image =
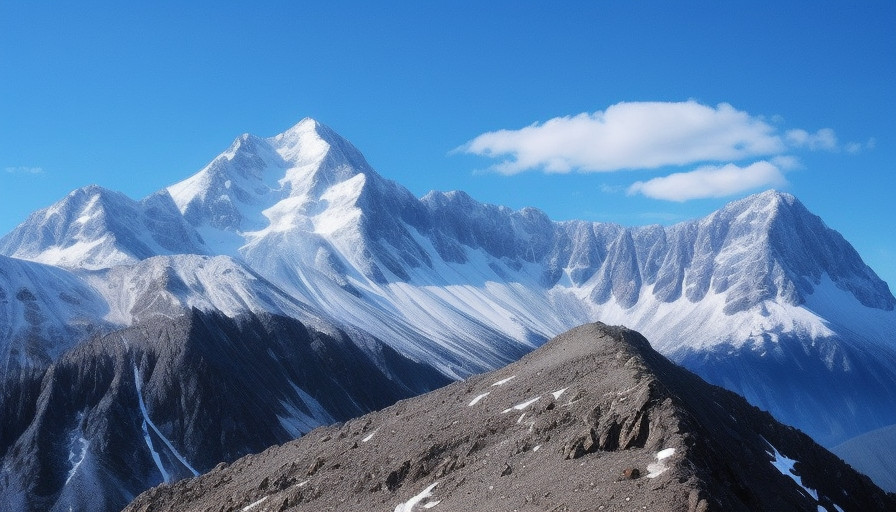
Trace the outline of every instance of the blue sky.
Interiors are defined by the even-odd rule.
[[[795,195],[855,245],[868,264],[896,289],[896,268],[896,2],[557,2],[327,2],[81,2],[0,2],[0,233],[8,232],[34,210],[53,203],[75,188],[95,183],[139,198],[196,172],[244,132],[271,137],[307,117],[317,118],[354,143],[381,174],[422,195],[431,190],[463,189],[479,200],[516,207],[536,206],[558,220],[578,218],[627,224],[670,223],[705,215],[729,201],[772,186]]]

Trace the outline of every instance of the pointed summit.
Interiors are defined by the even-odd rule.
[[[328,127],[310,118],[306,118],[279,135],[263,139],[247,133],[238,137],[228,149],[193,176],[168,188],[180,210],[192,225],[226,232],[227,244],[243,245],[231,235],[264,230],[277,221],[263,213],[286,199],[290,199],[289,211],[302,210],[309,200],[316,201],[326,189],[360,174],[375,176],[374,172],[358,150]],[[219,235],[204,233],[215,240]]]
[[[358,173],[370,174],[375,173],[358,149],[329,127],[311,118],[306,118],[284,132],[266,140],[285,161],[298,167],[316,167],[314,171],[323,172],[341,171],[329,181],[341,181]],[[346,174],[347,169],[352,172]]]
[[[805,209],[801,203],[792,195],[775,190],[768,190],[730,203],[710,217],[726,218],[737,223],[748,223],[754,226],[761,226],[770,222],[779,214],[782,209],[798,208]]]
[[[311,118],[305,118],[286,131],[265,140],[273,147],[277,149],[279,154],[286,160],[293,162],[302,162],[318,161],[324,157],[329,148],[328,141],[319,134],[319,130],[323,125]]]

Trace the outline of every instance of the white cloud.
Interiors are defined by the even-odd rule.
[[[6,167],[5,170],[7,173],[14,174],[45,174],[44,168],[38,167],[16,166],[18,167]]]
[[[781,116],[772,116],[770,120],[741,111],[726,103],[713,107],[691,100],[684,102],[620,102],[602,111],[555,118],[516,130],[499,130],[482,134],[455,150],[493,158],[496,162],[488,171],[511,175],[531,170],[549,173],[589,172],[609,172],[675,167],[696,169],[638,182],[627,188],[627,193],[674,201],[685,201],[698,198],[729,196],[761,187],[786,185],[785,172],[802,167],[801,160],[793,153],[818,150],[857,153],[874,147],[875,141],[841,144],[832,128],[823,128],[812,132],[798,128],[784,130]],[[614,187],[602,186],[604,193],[618,192]]]
[[[540,124],[536,123],[518,130],[501,130],[480,135],[459,149],[468,153],[498,158],[507,157],[504,161],[493,166],[493,170],[508,175],[538,168],[552,173],[565,173],[575,170],[586,172],[609,172],[627,169],[650,169],[670,165],[686,165],[701,162],[732,161],[750,157],[778,154],[785,151],[786,145],[773,126],[761,119],[723,103],[714,108],[692,101],[682,102],[626,102],[615,104],[604,111],[555,118]]]
[[[829,128],[824,128],[817,131],[813,134],[801,129],[796,129],[788,130],[785,135],[788,143],[793,146],[799,148],[806,148],[812,150],[825,150],[832,151],[838,148],[837,138],[833,130]]]
[[[634,183],[627,191],[629,195],[640,194],[651,198],[682,202],[692,199],[729,196],[757,188],[782,186],[787,183],[780,169],[772,163],[765,161],[759,161],[745,167],[729,164],[722,166],[704,166],[689,172],[675,173],[667,176]]]

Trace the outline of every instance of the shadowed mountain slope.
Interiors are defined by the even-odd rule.
[[[0,509],[28,511],[118,511],[138,493],[151,486],[208,471],[220,461],[229,461],[300,436],[318,426],[345,420],[448,383],[448,379],[429,367],[406,359],[373,339],[364,351],[343,333],[324,334],[290,318],[261,314],[233,318],[194,310],[174,319],[159,317],[85,342],[67,352],[43,372],[26,373],[17,381],[6,381],[0,394]]]

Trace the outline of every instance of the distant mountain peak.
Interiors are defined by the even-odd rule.
[[[100,269],[133,262],[158,254],[203,253],[202,242],[182,218],[171,197],[166,193],[156,193],[139,202],[120,193],[95,185],[90,185],[76,190],[49,207],[34,213],[23,223],[0,240],[0,254],[33,261],[70,268]]]
[[[297,123],[281,133],[270,138],[279,140],[293,139],[309,133],[316,133],[320,128],[325,128],[324,124],[311,117],[305,117]]]
[[[757,193],[747,197],[745,200],[756,202],[768,202],[792,204],[795,202],[799,202],[797,198],[792,194],[774,189],[770,189]]]
[[[790,194],[771,189],[760,193],[754,194],[728,204],[711,216],[715,215],[757,222],[769,221],[778,215],[782,209],[799,208],[806,210],[799,200]]]
[[[281,218],[283,213],[301,214],[304,208],[319,201],[327,189],[361,174],[371,177],[377,176],[363,156],[353,145],[326,126],[312,118],[307,118],[280,134],[267,138],[244,134],[237,138],[229,148],[196,174],[167,188],[191,225],[204,226],[234,234],[263,231],[276,221],[266,216],[271,213]],[[290,204],[279,204],[288,199]]]

